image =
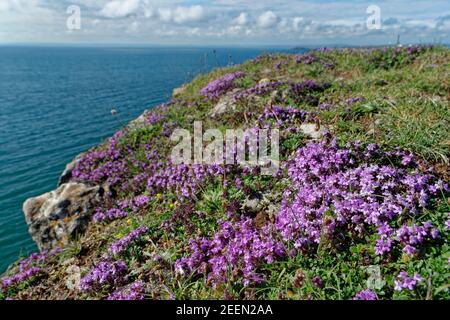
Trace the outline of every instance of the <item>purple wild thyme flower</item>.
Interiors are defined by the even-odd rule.
[[[120,300],[127,301],[140,300],[144,300],[145,298],[145,286],[144,282],[140,281],[137,281],[130,285],[124,289],[117,291],[113,292],[110,296],[108,296],[107,300]]]
[[[259,83],[252,87],[243,91],[239,92],[234,95],[234,100],[236,101],[244,99],[246,99],[251,96],[254,95],[259,97],[264,96],[272,92],[281,86],[285,84],[284,82],[274,81],[269,81],[271,82],[267,82]]]
[[[126,279],[125,279],[127,272],[127,264],[123,261],[114,261],[109,256],[96,265],[92,270],[81,279],[80,284],[80,289],[83,291],[90,291],[101,290],[104,286],[109,285],[115,287],[124,284]]]
[[[365,289],[367,290],[363,290],[356,294],[353,300],[378,300],[376,293],[369,289]]]
[[[365,98],[361,97],[355,97],[353,98],[348,98],[346,101],[347,105],[351,106],[356,103],[365,101]]]
[[[414,273],[413,277],[409,277],[407,272],[402,271],[397,277],[397,280],[394,281],[395,285],[395,289],[396,291],[409,290],[413,290],[416,286],[416,285],[422,281],[423,281],[423,279],[419,274],[415,273]]]
[[[94,213],[93,218],[94,222],[98,223],[99,222],[111,221],[127,217],[128,213],[125,211],[121,209],[112,208],[105,211],[101,208],[97,208]]]
[[[285,255],[285,250],[284,245],[272,238],[270,227],[259,230],[255,229],[252,219],[244,218],[236,222],[224,221],[220,222],[218,231],[211,240],[204,238],[192,239],[190,242],[190,248],[191,256],[177,260],[176,265],[176,269],[181,273],[191,273],[204,274],[208,271],[208,279],[214,284],[227,282],[229,278],[237,280],[243,278],[243,284],[247,286],[252,283],[259,283],[264,280],[263,275],[258,272],[258,267],[265,263],[271,263],[277,259]],[[230,271],[230,265],[235,269]]]
[[[208,100],[215,100],[225,93],[234,88],[235,84],[235,80],[243,77],[245,73],[239,72],[235,72],[233,73],[227,74],[224,76],[211,82],[205,87],[200,91],[201,95],[205,97]]]
[[[29,280],[43,272],[43,269],[42,269],[38,267],[33,267],[26,269],[10,277],[3,278],[2,280],[2,284],[1,288],[6,289],[24,282]]]
[[[428,223],[410,227],[403,224],[395,229],[391,226],[395,224],[404,211],[419,214],[438,194],[435,187],[436,179],[432,176],[409,170],[401,166],[397,167],[390,164],[380,164],[380,161],[394,161],[393,157],[384,153],[369,145],[366,150],[357,145],[350,145],[346,148],[340,148],[334,143],[321,142],[309,144],[298,150],[294,160],[288,166],[288,173],[293,186],[285,191],[280,211],[276,217],[276,226],[286,241],[293,241],[296,248],[305,251],[316,248],[320,241],[324,230],[328,239],[332,244],[336,237],[359,238],[374,228],[378,231],[379,239],[375,247],[376,253],[380,255],[390,252],[395,245],[400,245],[402,249],[407,245],[418,247],[438,237],[438,232]],[[411,252],[412,248],[406,247],[406,251]]]
[[[142,226],[134,230],[129,234],[113,243],[108,250],[108,252],[112,255],[118,255],[122,253],[133,243],[138,240],[145,234],[150,230],[146,227]]]

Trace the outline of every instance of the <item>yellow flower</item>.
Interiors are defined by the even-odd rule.
[[[116,238],[119,239],[123,237],[124,235],[121,233],[120,233],[116,235]]]
[[[171,209],[175,207],[175,204],[173,203],[172,202],[169,206]]]
[[[287,293],[287,297],[289,298],[293,298],[294,296],[294,292],[290,290],[288,290]]]
[[[126,220],[127,224],[130,225],[132,224],[132,219],[130,218]]]
[[[159,194],[156,194],[156,198],[158,199],[162,198],[162,194],[161,193],[157,193]]]

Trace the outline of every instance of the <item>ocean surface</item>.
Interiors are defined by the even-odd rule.
[[[4,271],[11,262],[37,249],[28,233],[22,210],[22,204],[26,199],[55,189],[60,174],[66,165],[78,154],[101,142],[147,109],[167,101],[170,97],[173,89],[189,81],[196,75],[220,66],[241,62],[273,50],[267,49],[220,48],[148,48],[12,47],[0,47],[0,273]],[[116,116],[110,115],[113,108],[119,110]]]

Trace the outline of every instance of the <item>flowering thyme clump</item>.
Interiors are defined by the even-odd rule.
[[[279,87],[285,84],[284,82],[274,81],[270,81],[268,82],[264,82],[256,84],[255,86],[245,90],[237,93],[234,95],[234,99],[237,100],[247,99],[249,97],[254,95],[255,96],[261,97],[266,95],[272,92],[278,88]]]
[[[259,118],[257,122],[265,123],[269,120],[275,120],[277,126],[282,126],[284,127],[294,123],[301,123],[307,120],[309,116],[309,113],[305,111],[297,109],[291,106],[284,107],[280,106],[272,106],[266,108]]]
[[[258,273],[258,267],[265,263],[273,263],[276,259],[285,255],[285,249],[282,243],[273,238],[269,227],[259,230],[254,227],[253,220],[248,218],[244,218],[236,222],[227,221],[223,221],[219,223],[218,231],[211,240],[204,238],[195,239],[190,241],[190,247],[191,255],[185,258],[179,259],[176,264],[177,271],[184,273],[186,271],[190,273],[207,274],[209,280],[213,283],[222,283],[232,280],[237,281],[243,278],[243,284],[258,283],[262,282],[264,278],[262,274]]]
[[[100,290],[103,286],[108,285],[115,287],[125,283],[125,278],[127,271],[127,264],[123,261],[114,261],[108,257],[103,260],[96,265],[90,272],[81,279],[80,284],[80,289],[83,291],[91,291]]]
[[[311,105],[319,105],[319,99],[316,95],[323,92],[330,87],[330,83],[319,83],[313,80],[306,80],[306,81],[295,83],[291,85],[290,94],[291,98],[297,103],[307,103]]]
[[[120,239],[112,244],[108,251],[109,251],[110,254],[115,255],[121,254],[123,252],[134,242],[141,238],[144,234],[145,234],[150,230],[146,227],[142,226],[134,230],[128,235]]]
[[[2,286],[0,286],[4,289],[8,289],[8,288],[19,284],[20,283],[27,281],[38,275],[42,273],[43,271],[41,268],[37,267],[32,267],[13,275],[13,276],[2,279]]]
[[[423,281],[423,279],[419,274],[415,273],[413,277],[409,277],[407,272],[402,271],[397,277],[397,280],[394,281],[395,285],[395,290],[397,291],[401,291],[406,289],[409,290],[413,290],[416,286],[416,285],[422,281]]]
[[[110,296],[108,296],[107,300],[122,300],[126,301],[139,300],[144,300],[145,298],[145,287],[144,282],[140,281],[137,281],[126,288],[118,291],[113,292]]]
[[[223,175],[225,169],[220,165],[205,165],[201,164],[187,165],[185,164],[175,165],[170,164],[161,164],[160,168],[154,172],[148,177],[147,184],[147,190],[150,192],[154,192],[157,190],[173,190],[181,197],[188,198],[197,192],[198,186],[199,184],[209,177],[213,177]]]
[[[368,289],[360,291],[353,299],[354,300],[377,300],[377,296],[376,293],[369,289]]]
[[[223,94],[227,92],[235,86],[235,80],[243,77],[245,73],[239,72],[235,72],[233,73],[227,74],[224,76],[211,82],[205,87],[200,91],[201,95],[205,97],[206,99],[210,100],[214,100],[219,98]]]
[[[76,163],[75,167],[72,172],[72,176],[77,180],[97,182],[98,183],[105,181],[112,185],[116,185],[123,181],[124,175],[127,171],[127,163],[121,148],[120,141],[125,135],[125,131],[118,131],[113,137],[109,139],[107,149],[105,150],[97,150],[91,151],[81,157]]]
[[[277,217],[276,225],[286,241],[293,241],[295,247],[304,251],[314,250],[322,240],[326,239],[329,244],[338,243],[342,246],[342,240],[350,241],[359,239],[373,230],[377,231],[379,238],[375,248],[377,254],[382,255],[390,252],[395,245],[410,253],[414,245],[414,250],[438,237],[437,230],[428,222],[420,226],[407,226],[405,220],[401,219],[403,213],[418,214],[435,198],[439,195],[440,190],[447,190],[448,186],[431,175],[419,173],[409,153],[382,153],[376,145],[370,145],[365,149],[358,145],[350,145],[346,148],[339,148],[335,142],[311,143],[298,150],[295,158],[288,166],[288,172],[293,186],[285,191],[281,209]],[[400,226],[397,221],[402,221]]]
[[[2,279],[0,289],[6,290],[12,287],[19,285],[36,277],[44,273],[44,269],[42,268],[42,264],[50,257],[62,251],[60,248],[55,248],[54,250],[37,253],[33,253],[27,258],[21,261],[19,264],[17,273],[13,275]]]
[[[94,214],[93,218],[94,222],[99,222],[110,221],[118,219],[127,217],[128,213],[127,212],[120,209],[113,208],[105,211],[102,210],[104,209],[97,208]]]
[[[346,101],[346,103],[350,106],[357,103],[365,101],[365,98],[361,97],[354,97],[352,98],[348,98]]]
[[[147,124],[152,125],[162,122],[165,118],[165,115],[163,114],[158,113],[154,112],[149,112],[146,116],[145,120]]]
[[[296,55],[295,59],[296,63],[302,63],[306,65],[309,65],[317,61],[317,59],[314,55],[310,54],[302,54],[300,55]]]

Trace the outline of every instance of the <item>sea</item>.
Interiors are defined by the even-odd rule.
[[[107,46],[103,47],[0,46],[0,273],[6,270],[7,266],[20,258],[38,249],[29,235],[22,210],[22,204],[27,198],[37,196],[55,189],[59,176],[67,163],[80,153],[103,141],[144,111],[169,100],[174,89],[191,80],[197,75],[219,67],[241,63],[262,54],[283,50],[271,48],[224,48],[188,47],[184,48],[168,47],[125,47]],[[113,117],[111,109],[117,110],[117,114]]]

